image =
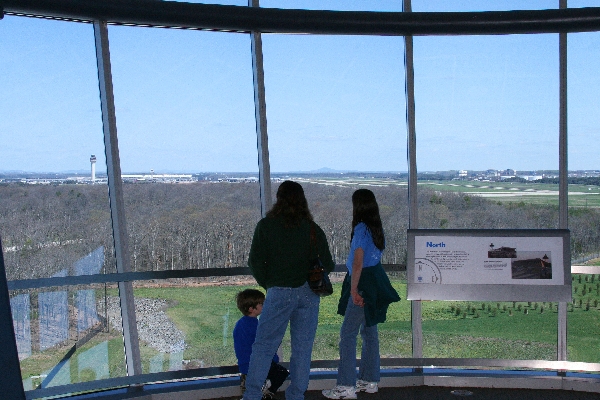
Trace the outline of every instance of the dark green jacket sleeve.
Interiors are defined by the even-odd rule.
[[[260,286],[266,289],[267,263],[267,253],[266,232],[264,232],[262,220],[261,222],[260,220],[255,229],[251,246],[248,262],[251,272],[259,285]]]

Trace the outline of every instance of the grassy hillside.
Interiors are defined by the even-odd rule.
[[[556,360],[557,322],[557,304],[545,302],[477,302],[430,301],[422,303],[424,356],[435,358],[483,358]],[[135,297],[167,300],[166,314],[185,335],[186,348],[183,353],[184,364],[178,368],[193,368],[236,364],[232,340],[232,331],[236,321],[241,315],[235,306],[234,298],[237,292],[251,286],[206,286],[191,285],[178,287],[140,287],[135,289]],[[598,362],[600,358],[600,337],[596,334],[600,329],[600,275],[575,275],[573,283],[573,303],[568,303],[568,361]],[[108,332],[102,332],[77,350],[61,368],[71,383],[102,378],[97,371],[79,365],[87,365],[86,352],[107,342],[108,378],[126,375],[121,333],[112,326]],[[386,323],[379,324],[381,357],[412,357],[410,302],[403,300],[390,307]],[[336,313],[342,283],[335,283],[333,295],[322,299],[319,318],[319,325],[312,358],[317,360],[338,359],[339,330],[343,318]],[[68,351],[66,347],[37,352],[22,361],[23,378],[32,378],[33,386],[37,387],[51,369],[55,367]],[[148,374],[152,362],[156,371],[156,360],[162,360],[162,370],[169,371],[171,354],[159,352],[141,340],[140,344],[143,372]],[[400,294],[402,299],[406,298],[406,281],[392,277],[392,282]],[[289,335],[285,335],[282,348],[284,359],[289,360],[290,350]],[[108,296],[117,296],[116,290],[109,290]]]
[[[556,360],[557,316],[557,303],[499,302],[423,302],[424,353],[426,357],[452,357]],[[166,311],[178,327],[186,333],[187,348],[184,354],[185,359],[202,360],[203,365],[228,365],[235,364],[231,340],[231,331],[240,314],[233,302],[236,292],[250,286],[223,287],[136,289],[136,296],[170,299],[172,306]],[[599,328],[600,308],[597,280],[592,285],[590,276],[583,276],[582,283],[574,281],[574,303],[568,305],[569,331],[569,359],[573,361],[599,362],[600,358],[600,340],[595,333]],[[390,306],[386,323],[380,325],[382,355],[392,357],[411,357],[410,302],[403,300]],[[339,329],[343,318],[336,314],[341,284],[335,284],[335,295],[322,299],[317,337],[312,359],[338,359]],[[405,281],[393,280],[394,285],[404,299],[406,292]],[[283,348],[285,357],[289,357],[289,338],[285,338]],[[588,288],[582,292],[583,285]]]

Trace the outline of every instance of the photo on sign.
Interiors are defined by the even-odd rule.
[[[491,248],[488,252],[488,258],[516,258],[517,256],[516,248],[509,247],[505,246],[502,246],[498,248],[495,248],[494,244],[492,242],[489,247]]]
[[[511,265],[512,279],[552,279],[552,269],[551,252],[527,251],[518,252],[518,256],[511,261]]]

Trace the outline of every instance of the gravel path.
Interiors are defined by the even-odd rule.
[[[167,301],[160,299],[135,298],[135,306],[139,339],[151,347],[162,353],[176,353],[185,350],[185,336],[168,317],[164,311],[167,307]],[[123,331],[119,298],[115,297],[108,297],[108,318],[112,327],[122,332]],[[103,313],[104,305],[101,301],[99,307]]]

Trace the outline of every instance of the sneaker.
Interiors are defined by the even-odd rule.
[[[267,378],[262,388],[262,392],[264,396],[265,395],[271,393],[269,390],[269,389],[271,386],[271,381],[268,379]]]
[[[269,390],[271,386],[271,382],[268,378],[262,388],[262,400],[272,400],[276,399],[275,394]]]
[[[268,391],[263,392],[262,399],[263,400],[277,400],[277,398],[274,393],[271,392],[267,390]]]
[[[328,390],[323,390],[322,393],[324,396],[330,399],[357,399],[356,392],[356,388],[352,386],[344,386],[338,385],[332,389]]]
[[[356,387],[356,392],[377,393],[378,391],[378,383],[376,382],[369,382],[362,380],[357,380]]]

